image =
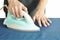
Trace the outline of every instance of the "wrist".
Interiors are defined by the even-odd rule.
[[[44,12],[44,9],[41,9],[39,8],[35,10],[38,12]]]

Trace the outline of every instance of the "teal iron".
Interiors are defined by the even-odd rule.
[[[8,26],[6,27],[13,29],[23,31],[40,31],[40,28],[34,24],[34,23],[31,17],[29,17],[31,16],[27,14],[29,13],[27,13],[23,11],[22,10],[22,15],[24,15],[20,18],[18,18],[14,16],[8,11],[8,14],[6,19],[5,19],[3,24],[6,25]]]

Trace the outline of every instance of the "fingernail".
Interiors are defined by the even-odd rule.
[[[44,26],[47,27],[47,25]]]
[[[42,25],[39,26],[42,27]]]
[[[49,23],[48,26],[50,25]]]

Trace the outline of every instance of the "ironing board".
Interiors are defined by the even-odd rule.
[[[52,24],[46,28],[45,27],[41,27],[41,31],[37,32],[24,32],[15,30],[9,29],[5,26],[7,25],[3,25],[4,18],[0,18],[0,40],[60,40],[60,18],[49,18],[52,20]]]

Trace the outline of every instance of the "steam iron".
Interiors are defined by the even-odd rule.
[[[23,11],[22,10],[22,15],[24,15],[20,18],[18,18],[14,16],[8,11],[8,13],[6,19],[5,19],[3,24],[6,25],[8,26],[6,27],[13,29],[23,31],[40,31],[40,28],[34,24],[33,20],[32,19],[29,14]]]
[[[32,19],[28,14],[29,13],[24,13],[26,12],[22,11],[22,15],[25,16],[21,18],[17,18],[14,16],[9,12],[8,11],[8,15],[4,22],[5,26],[6,24],[8,28],[10,28],[23,31],[40,31],[40,28],[34,24],[33,20]]]

